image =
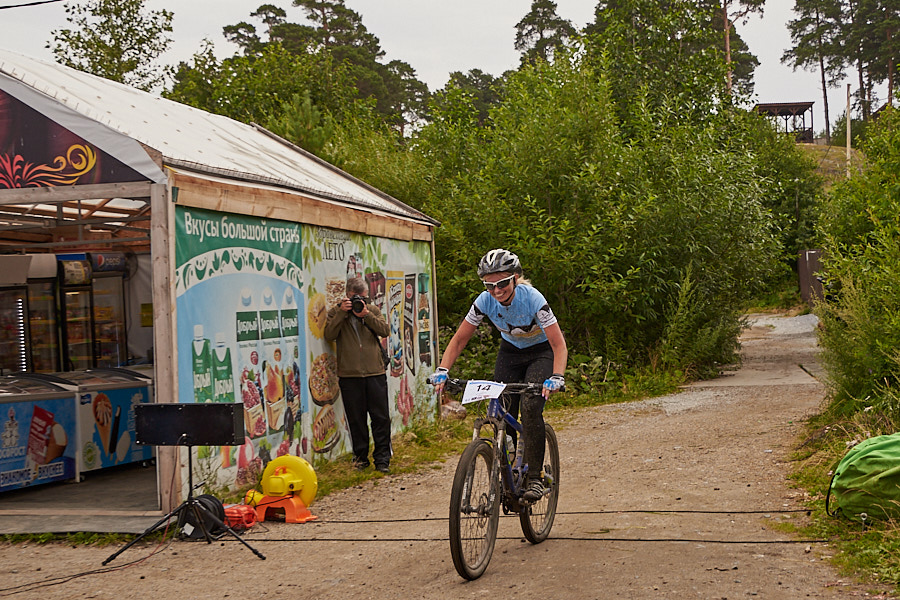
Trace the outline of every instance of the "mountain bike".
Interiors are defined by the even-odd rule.
[[[518,514],[522,530],[527,540],[536,545],[548,537],[555,517],[559,490],[559,454],[557,437],[552,427],[545,423],[545,442],[544,465],[533,467],[523,462],[524,443],[522,425],[507,411],[513,394],[541,393],[542,385],[537,383],[501,383],[486,381],[448,379],[445,388],[451,393],[463,393],[463,404],[487,400],[484,414],[478,416],[474,423],[473,438],[464,451],[458,464],[452,485],[449,522],[451,555],[457,572],[467,580],[478,579],[487,568],[496,542],[500,507],[507,514]],[[522,499],[529,468],[539,468],[545,491],[542,497],[533,503]],[[517,432],[518,443],[512,448],[512,437],[507,434],[507,425]],[[490,436],[481,435],[484,428],[488,428]]]

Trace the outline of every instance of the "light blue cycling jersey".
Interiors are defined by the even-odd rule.
[[[547,341],[544,328],[558,322],[542,294],[532,286],[519,284],[515,289],[515,294],[511,306],[504,306],[486,291],[477,296],[464,319],[477,328],[486,315],[499,331],[502,338],[518,348],[523,349]]]

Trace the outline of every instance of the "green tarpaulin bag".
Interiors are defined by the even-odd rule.
[[[900,433],[868,438],[850,449],[835,469],[826,498],[826,512],[833,516],[839,514],[851,520],[862,522],[874,520],[900,519]]]

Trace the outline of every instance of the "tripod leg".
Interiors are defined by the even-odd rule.
[[[188,501],[184,502],[147,529],[133,540],[126,544],[126,545],[103,561],[101,565],[106,565],[133,545],[160,527],[164,523],[177,516],[188,507]]]
[[[213,538],[208,529],[204,517],[204,515],[212,520],[214,516],[202,503],[195,498],[191,497],[185,502],[189,504],[188,509],[193,513],[197,527],[198,526],[207,542],[212,544]]]
[[[216,516],[207,511],[207,515],[210,520],[211,521],[229,533],[250,550],[258,557],[263,560],[267,559],[263,554],[251,546],[232,529],[226,523],[222,521]]]

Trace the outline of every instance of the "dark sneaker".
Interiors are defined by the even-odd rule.
[[[388,465],[376,465],[375,469],[380,472],[384,474],[390,474],[390,469]]]
[[[354,460],[352,464],[354,469],[358,471],[363,471],[367,469],[369,465],[367,462],[355,461]]]
[[[532,479],[527,484],[523,496],[523,500],[530,502],[534,502],[542,498],[544,491],[544,487],[542,481],[539,479]]]

